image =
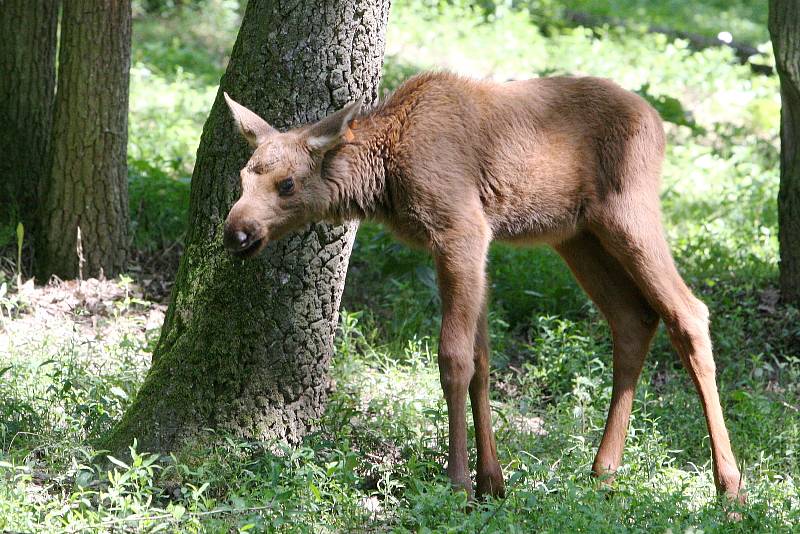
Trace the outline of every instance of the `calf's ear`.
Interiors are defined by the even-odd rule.
[[[250,110],[235,101],[224,91],[224,97],[238,129],[252,147],[257,147],[264,143],[268,137],[277,132],[266,121]]]
[[[334,147],[340,143],[348,132],[350,121],[361,111],[364,101],[363,95],[357,100],[347,105],[340,110],[307,127],[305,134],[305,140],[307,145],[312,152],[324,152]]]

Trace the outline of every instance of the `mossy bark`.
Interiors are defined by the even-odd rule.
[[[780,77],[782,103],[781,118],[781,173],[778,203],[779,212],[780,280],[782,298],[787,302],[800,306],[800,2],[796,0],[769,0],[769,28],[775,54],[777,71]]]
[[[41,184],[48,173],[55,83],[56,34],[59,4],[58,0],[0,0],[0,105],[0,211],[0,222],[7,223],[22,221],[29,236],[32,232]]]
[[[131,37],[131,0],[75,0],[64,2],[61,24],[61,40],[59,50],[58,85],[53,123],[52,165],[43,190],[36,267],[37,276],[43,283],[53,273],[62,278],[76,278],[80,273],[85,276],[116,275],[124,269],[128,249],[127,126]],[[78,228],[81,238],[78,243]]]
[[[142,450],[173,451],[193,441],[208,427],[255,439],[277,439],[296,444],[322,415],[329,389],[328,373],[338,309],[356,226],[312,225],[309,229],[270,244],[260,257],[246,261],[233,259],[222,248],[222,224],[230,207],[240,194],[238,174],[251,152],[235,130],[222,96],[222,89],[280,129],[316,120],[362,95],[375,100],[381,70],[389,0],[304,0],[288,3],[277,0],[250,0],[220,89],[204,129],[192,181],[189,234],[169,308],[148,376],[127,413],[105,442],[104,447],[119,453],[136,438]]]

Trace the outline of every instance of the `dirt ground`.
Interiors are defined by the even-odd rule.
[[[31,278],[17,289],[0,297],[0,354],[10,351],[23,352],[26,347],[40,347],[50,339],[71,339],[77,344],[100,342],[104,344],[118,343],[126,337],[138,337],[154,332],[161,327],[166,309],[166,304],[146,299],[141,286],[126,277],[111,279],[95,279],[63,281],[54,278],[47,285],[37,286]]]

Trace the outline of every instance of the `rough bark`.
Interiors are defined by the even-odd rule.
[[[35,219],[33,215],[38,204],[40,187],[49,170],[49,156],[55,83],[56,32],[59,2],[55,0],[0,0],[0,105],[0,209],[3,213],[0,219],[4,222],[23,221],[30,236]]]
[[[771,35],[781,87],[782,106],[781,117],[781,132],[780,185],[778,201],[779,217],[780,269],[780,282],[783,301],[800,305],[800,0],[769,0],[769,30]]]
[[[41,240],[39,244],[37,274],[42,281],[55,274],[62,278],[76,278],[81,272],[84,276],[115,275],[124,269],[128,247],[127,144],[127,124],[131,31],[131,0],[82,0],[65,2],[63,7],[59,56],[58,82],[53,129],[53,159],[50,176],[45,185],[41,215]],[[81,236],[82,262],[76,250],[79,227]]]
[[[238,173],[252,152],[236,132],[222,97],[222,89],[281,129],[319,119],[362,95],[375,100],[381,70],[389,0],[302,0],[289,3],[276,0],[250,0],[220,89],[204,129],[192,182],[189,235],[159,343],[154,353],[152,368],[131,407],[104,445],[119,452],[136,437],[142,449],[173,451],[197,437],[203,428],[212,428],[256,439],[277,439],[296,444],[322,414],[330,386],[328,372],[340,299],[356,226],[313,225],[306,231],[270,244],[260,257],[245,262],[231,258],[222,248],[222,231],[225,215],[240,193]]]

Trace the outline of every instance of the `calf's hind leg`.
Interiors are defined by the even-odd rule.
[[[715,367],[709,330],[708,308],[692,294],[677,271],[662,231],[658,209],[648,209],[639,202],[627,206],[624,200],[617,205],[618,211],[606,215],[593,229],[604,246],[628,271],[651,305],[664,321],[671,340],[698,391],[708,428],[711,444],[714,479],[717,490],[731,498],[745,499],[741,492],[744,484],[732,450],[721,407],[715,377]]]
[[[657,328],[658,316],[648,303],[634,282],[615,258],[606,251],[594,235],[585,232],[555,247],[572,271],[578,281],[609,323],[613,340],[613,381],[611,402],[604,433],[593,466],[593,474],[609,483],[621,462],[635,390],[651,340]]]

